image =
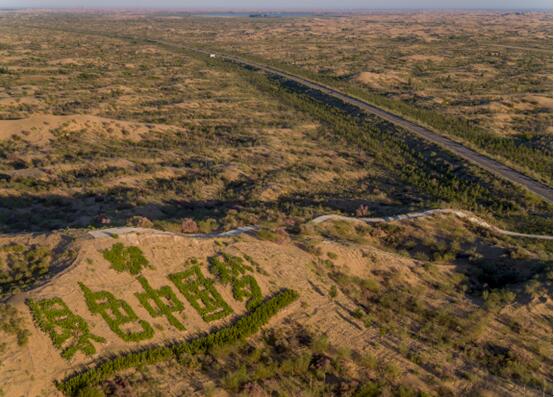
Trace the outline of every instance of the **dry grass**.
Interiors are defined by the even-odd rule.
[[[459,390],[480,394],[502,395],[510,390],[532,396],[551,391],[551,279],[546,264],[551,260],[551,247],[539,244],[523,244],[476,230],[452,218],[438,217],[433,223],[431,219],[401,222],[388,228],[366,228],[353,231],[358,237],[347,240],[329,233],[345,227],[339,224],[310,232],[322,256],[301,250],[301,235],[277,243],[250,236],[232,239],[195,239],[149,233],[121,235],[117,238],[77,239],[78,255],[74,266],[39,289],[14,295],[10,302],[20,314],[19,324],[30,331],[28,343],[21,347],[11,335],[0,355],[0,378],[8,395],[24,390],[54,392],[51,381],[91,361],[80,352],[69,362],[63,359],[43,332],[34,327],[24,300],[61,297],[71,310],[87,321],[93,334],[106,338],[107,343],[96,343],[97,352],[92,359],[138,346],[185,338],[207,330],[211,327],[185,302],[184,312],[177,314],[187,329],[180,331],[173,327],[162,317],[153,317],[139,305],[134,293],[142,290],[139,283],[131,274],[116,272],[104,258],[101,252],[115,243],[140,247],[151,266],[141,273],[156,288],[170,284],[165,275],[181,270],[188,257],[200,258],[202,272],[208,276],[206,257],[222,251],[245,258],[265,297],[285,286],[300,292],[300,300],[274,319],[261,337],[256,337],[239,346],[220,349],[185,360],[131,371],[101,385],[109,395],[136,393],[172,395],[203,395],[209,390],[225,393],[280,391],[295,394],[316,390],[316,395],[351,395],[364,384],[373,384],[385,393],[397,393],[402,388],[424,391],[436,395],[458,395]],[[148,321],[156,332],[152,339],[130,345],[116,336],[102,319],[87,310],[78,282],[82,282],[93,290],[106,290],[129,303],[140,318]],[[427,247],[463,240],[481,256],[477,259],[461,255],[432,262],[416,259],[408,252],[395,253],[394,241],[426,238]],[[231,286],[215,283],[216,288],[237,316],[245,312],[245,304],[234,299]],[[44,237],[21,236],[29,243],[44,243]],[[216,325],[227,324],[230,318],[217,321]],[[48,360],[49,366],[34,365]],[[485,263],[492,272],[484,272]]]

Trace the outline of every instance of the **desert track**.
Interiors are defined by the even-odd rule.
[[[366,218],[358,218],[343,216],[335,214],[325,215],[314,218],[309,223],[317,225],[327,221],[341,221],[371,223],[385,223],[413,219],[427,217],[442,214],[453,215],[499,234],[515,237],[549,240],[553,240],[553,236],[521,233],[501,229],[484,221],[470,212],[451,209],[433,209],[428,211],[413,212],[386,217]],[[237,228],[229,231],[219,233],[197,234],[186,234],[167,232],[154,229],[131,227],[124,227],[101,229],[90,231],[88,234],[95,238],[101,238],[112,237],[132,233],[150,233],[166,235],[177,235],[195,238],[210,238],[231,237],[246,233],[251,233],[256,231],[260,228],[255,225]]]
[[[371,223],[384,223],[433,216],[439,214],[446,214],[453,215],[487,229],[489,229],[499,234],[516,237],[531,238],[535,239],[552,240],[554,236],[532,234],[528,234],[504,230],[488,223],[471,213],[472,212],[450,209],[435,209],[425,211],[408,213],[386,217],[370,218],[355,218],[336,215],[326,215],[318,217],[312,220],[311,223],[318,224],[330,220],[338,220]]]

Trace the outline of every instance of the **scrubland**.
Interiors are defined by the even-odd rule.
[[[184,47],[213,49],[261,60],[336,86],[413,118],[517,167],[549,184],[551,168],[551,18],[541,13],[389,14],[275,18],[207,18],[181,14],[0,12],[0,234],[0,395],[161,396],[193,395],[474,396],[541,396],[552,392],[552,242],[505,236],[448,214],[369,225],[359,222],[331,221],[315,225],[309,220],[327,212],[360,217],[381,216],[439,207],[469,210],[500,228],[551,235],[552,206],[527,191],[495,177],[389,123],[288,81],[199,54]],[[258,225],[257,230],[231,237],[197,236],[247,225]],[[93,230],[127,225],[144,228],[91,235]]]

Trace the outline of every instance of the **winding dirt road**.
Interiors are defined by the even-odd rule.
[[[444,214],[453,215],[499,234],[518,237],[549,240],[553,240],[553,236],[532,234],[528,234],[504,230],[488,223],[470,212],[466,211],[450,209],[435,209],[425,211],[402,214],[387,217],[369,218],[355,218],[337,215],[326,215],[315,218],[309,223],[318,224],[331,220],[338,220],[371,223],[385,223],[432,216],[439,214]]]
[[[549,240],[553,240],[553,236],[521,233],[501,229],[486,222],[472,213],[471,212],[451,209],[434,209],[426,211],[414,212],[385,217],[367,218],[357,218],[344,216],[335,214],[324,215],[313,219],[309,223],[317,225],[327,221],[341,221],[371,223],[385,223],[427,217],[442,214],[453,215],[490,230],[499,234],[516,237]],[[229,231],[219,233],[197,234],[187,234],[168,232],[155,229],[132,227],[124,227],[100,229],[91,231],[88,234],[95,238],[101,238],[112,237],[132,233],[140,234],[145,233],[167,235],[175,235],[196,238],[213,238],[237,236],[246,233],[252,233],[260,229],[257,225],[240,227]]]

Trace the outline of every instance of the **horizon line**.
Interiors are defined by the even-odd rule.
[[[384,11],[486,11],[553,11],[552,7],[548,8],[540,7],[509,7],[505,8],[483,7],[406,7],[374,8],[348,7],[344,8],[332,7],[304,8],[298,7],[278,7],[274,8],[268,7],[186,7],[160,6],[143,6],[139,7],[117,6],[90,7],[84,6],[8,6],[0,6],[0,11],[4,10],[75,10],[100,11],[104,10],[135,11],[158,11],[203,12],[258,12],[262,11],[269,12],[326,12],[330,11],[355,12]]]

